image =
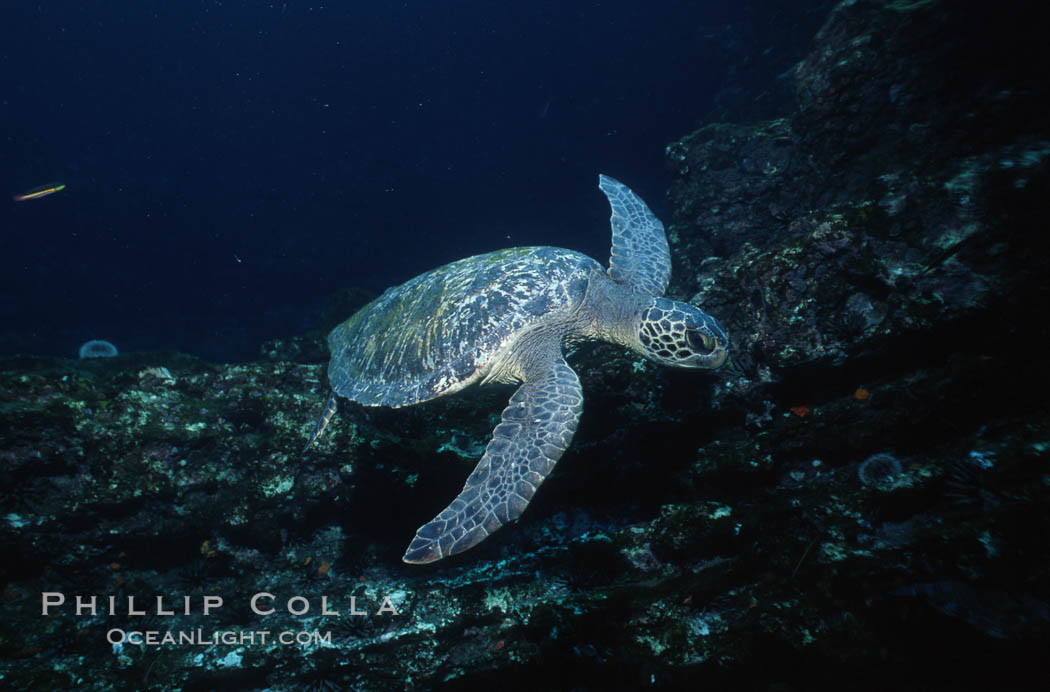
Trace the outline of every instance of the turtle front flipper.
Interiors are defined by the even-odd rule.
[[[671,270],[670,253],[663,225],[642,200],[625,185],[614,179],[604,175],[599,175],[599,187],[606,196],[611,208],[612,246],[608,274],[614,281],[629,286],[638,292],[654,296],[662,296],[669,282]]]
[[[543,373],[521,385],[511,398],[484,454],[457,498],[433,520],[418,529],[403,558],[406,563],[429,563],[466,550],[476,545],[503,526],[519,517],[537,490],[569,445],[577,427],[583,404],[582,388],[576,374],[560,354]]]

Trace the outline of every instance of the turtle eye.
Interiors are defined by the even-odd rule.
[[[686,339],[688,344],[692,350],[702,355],[710,354],[715,348],[715,340],[709,335],[696,329],[688,329],[686,332]]]

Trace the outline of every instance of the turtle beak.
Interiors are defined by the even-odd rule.
[[[714,351],[705,358],[705,363],[703,367],[714,369],[721,367],[725,362],[728,356],[727,344],[723,341],[719,340]]]
[[[696,356],[698,368],[715,369],[721,367],[728,358],[728,337],[724,329],[718,321],[709,315],[704,314],[704,322],[703,329],[714,342],[714,346],[709,352]]]
[[[724,364],[728,357],[728,352],[727,345],[724,340],[714,337],[715,345],[711,350],[704,353],[697,353],[693,355],[688,363],[687,367],[699,369],[715,369],[720,367]]]

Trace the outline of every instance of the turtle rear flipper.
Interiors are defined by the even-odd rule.
[[[521,515],[536,491],[570,444],[583,409],[582,387],[576,374],[559,354],[541,376],[520,386],[511,398],[484,454],[456,499],[430,522],[418,529],[403,558],[406,563],[428,563],[467,550]]]
[[[312,443],[317,440],[329,423],[336,412],[338,407],[337,394],[333,390],[327,400],[324,408],[316,423],[312,433],[309,439],[303,448],[302,453],[305,453]]]

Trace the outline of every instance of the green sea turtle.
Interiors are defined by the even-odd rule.
[[[553,247],[518,247],[467,258],[433,270],[389,290],[334,329],[327,338],[331,352],[328,375],[333,391],[307,445],[317,438],[335,412],[337,394],[366,406],[402,407],[447,395],[479,382],[521,383],[510,399],[484,453],[458,497],[431,521],[418,529],[403,558],[407,563],[427,563],[467,550],[519,516],[571,442],[584,405],[580,380],[563,356],[563,343],[595,339],[619,344],[662,364],[691,369],[717,368],[726,360],[728,339],[717,320],[692,305],[661,297],[671,276],[670,255],[663,227],[641,199],[622,183],[602,175],[598,183],[611,205],[612,247],[608,270],[582,253]]]

